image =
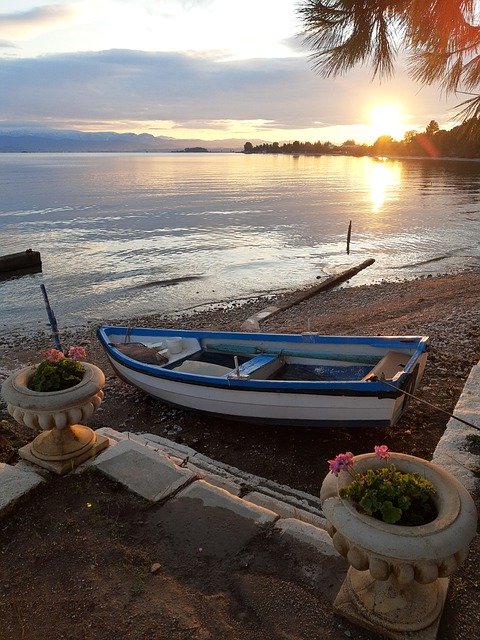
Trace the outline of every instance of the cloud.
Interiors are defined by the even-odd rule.
[[[318,117],[305,95],[306,84],[314,85],[314,80],[300,59],[290,59],[219,62],[211,58],[177,53],[153,53],[134,51],[113,50],[103,52],[54,55],[33,59],[5,60],[0,71],[1,84],[4,89],[0,109],[2,119],[11,119],[15,113],[24,118],[101,118],[143,120],[169,120],[184,128],[199,120],[208,121],[258,119],[275,121],[285,126],[309,126]]]
[[[17,44],[16,46],[15,43],[6,40],[0,39],[0,48],[17,48]]]
[[[21,39],[28,38],[56,27],[70,20],[75,14],[75,8],[71,5],[66,5],[54,4],[35,8],[22,12],[18,12],[6,14],[0,14],[0,30],[2,34],[14,39]]]
[[[323,80],[313,73],[307,59],[303,57],[233,61],[219,61],[210,55],[148,52],[125,50],[50,55],[33,59],[4,59],[0,68],[0,85],[3,91],[0,106],[0,122],[24,121],[63,127],[80,123],[110,122],[137,123],[155,121],[166,135],[173,129],[212,129],[227,130],[234,121],[253,122],[259,131],[284,130],[286,139],[289,130],[314,129],[334,125],[356,124],[366,120],[361,105],[377,95],[391,95],[393,91],[409,93],[411,101],[409,108],[414,114],[419,112],[418,104],[423,100],[427,116],[421,121],[438,120],[439,107],[435,92],[425,93],[421,99],[412,92],[418,90],[401,79],[382,88],[369,83],[365,72],[360,71],[335,80]]]

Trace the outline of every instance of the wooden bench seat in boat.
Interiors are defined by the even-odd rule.
[[[269,379],[284,363],[284,359],[276,354],[272,355],[263,354],[265,355],[258,355],[250,359],[238,367],[227,374],[227,378]]]
[[[390,380],[403,371],[411,355],[405,353],[392,351],[388,351],[372,369],[369,373],[362,378],[362,380],[368,380],[371,376],[376,376],[380,378],[384,377],[385,379]]]
[[[277,355],[258,355],[239,365],[238,370],[230,367],[198,360],[193,360],[187,359],[173,369],[177,372],[219,377],[225,376],[229,378],[256,379],[266,379],[275,373],[284,363],[283,359]]]
[[[178,372],[208,376],[221,377],[233,371],[232,368],[217,364],[195,360],[190,360],[186,359],[179,365],[174,367],[173,371]]]

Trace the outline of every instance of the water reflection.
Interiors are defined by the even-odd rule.
[[[370,194],[373,212],[378,213],[382,208],[393,187],[399,186],[401,182],[401,164],[397,162],[391,162],[379,160],[371,162],[368,166],[368,180],[370,187]]]
[[[0,325],[18,326],[44,320],[44,305],[38,285],[40,279],[46,280],[52,304],[61,304],[62,321],[105,320],[106,316],[119,318],[153,312],[171,313],[224,300],[241,299],[267,292],[299,287],[375,255],[376,264],[355,277],[353,284],[438,272],[479,262],[480,247],[480,162],[389,160],[383,162],[347,156],[292,157],[271,155],[209,154],[194,158],[184,154],[24,154],[0,154],[0,237],[3,253],[13,253],[30,246],[42,252],[44,273],[0,282]],[[350,218],[354,230],[350,256],[345,255],[345,236]]]

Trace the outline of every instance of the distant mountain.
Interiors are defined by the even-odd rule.
[[[113,132],[85,132],[74,130],[35,129],[0,129],[0,152],[154,152],[183,151],[187,148],[202,147],[209,151],[243,151],[245,140],[234,139],[209,141],[190,139],[179,139],[163,136],[156,137],[150,134],[119,133]],[[254,144],[261,144],[262,141],[249,140]]]

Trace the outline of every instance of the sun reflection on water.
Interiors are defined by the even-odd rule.
[[[401,163],[379,160],[373,162],[368,165],[368,169],[367,180],[370,185],[370,194],[372,205],[372,211],[376,213],[380,212],[388,197],[392,197],[393,187],[398,187],[401,183]]]

